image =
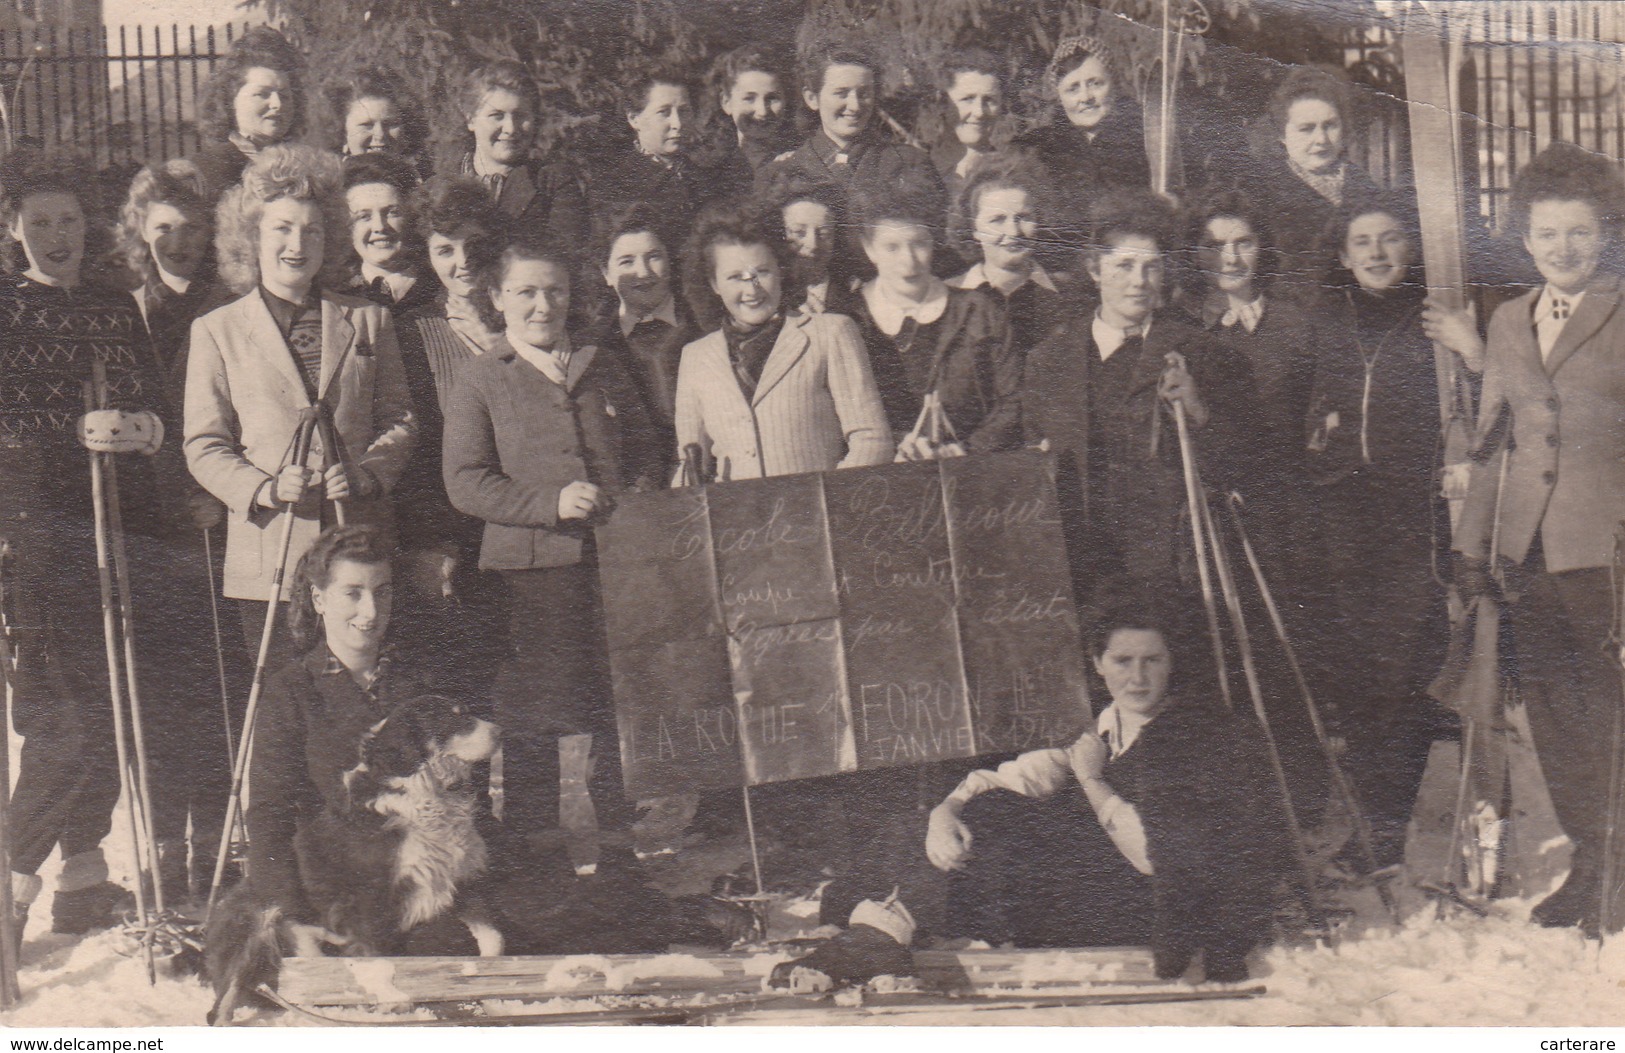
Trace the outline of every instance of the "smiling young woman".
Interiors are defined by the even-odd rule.
[[[52,930],[77,934],[112,923],[124,890],[110,884],[101,848],[120,789],[108,691],[91,488],[74,424],[85,411],[84,392],[103,366],[112,408],[153,412],[175,426],[162,377],[129,295],[99,285],[90,261],[98,258],[97,206],[85,159],[13,150],[0,168],[0,318],[0,374],[7,392],[0,404],[0,544],[7,558],[7,612],[13,626],[26,627],[13,638],[19,661],[3,666],[13,694],[12,717],[23,742],[17,783],[11,798],[10,859],[13,897],[23,916],[41,889],[37,869],[57,849],[64,862],[52,911]],[[115,455],[135,609],[156,620],[174,616],[177,580],[184,581],[186,562],[174,556],[194,534],[176,440],[168,439],[154,457]],[[142,620],[138,645],[147,697],[162,699],[161,709],[195,711],[194,685],[213,684],[213,659],[195,635],[145,631],[166,622]],[[170,777],[220,793],[216,750],[185,775],[169,767]],[[166,796],[155,824],[162,838],[173,835],[176,813]],[[177,684],[150,682],[155,669]]]
[[[561,250],[531,242],[512,242],[478,272],[475,296],[489,326],[504,333],[499,343],[463,368],[446,412],[443,476],[449,498],[458,510],[485,522],[478,567],[500,575],[506,586],[513,657],[500,666],[493,689],[497,722],[505,728],[505,824],[518,835],[513,843],[558,825],[561,766],[568,742],[587,742],[605,786],[614,782],[614,727],[593,533],[628,481],[622,457],[626,436],[642,433],[641,404],[619,360],[573,334],[570,260]],[[585,872],[597,866],[598,843],[582,839],[572,851],[572,862]],[[563,778],[586,780],[580,766],[563,769]]]
[[[185,432],[187,459],[194,477],[229,509],[224,595],[239,601],[247,638],[257,647],[268,599],[274,568],[272,526],[291,505],[296,517],[291,559],[303,553],[334,514],[333,501],[345,500],[352,522],[390,522],[388,493],[406,464],[417,432],[389,311],[367,300],[333,292],[323,286],[342,274],[348,217],[342,197],[340,164],[337,157],[304,145],[270,147],[255,158],[221,204],[216,239],[222,282],[239,298],[199,318],[193,328],[187,373]],[[283,463],[303,409],[321,400],[329,407],[341,449],[321,451],[326,471]],[[287,636],[280,635],[281,658],[291,654]]]
[[[587,203],[580,172],[566,158],[537,156],[536,137],[542,106],[540,89],[528,70],[515,60],[497,60],[471,70],[462,82],[456,99],[466,132],[453,155],[443,158],[436,171],[441,175],[471,177],[484,184],[494,205],[512,220],[514,233],[519,236],[579,247],[587,236],[589,225]]]
[[[302,82],[304,59],[280,33],[267,26],[252,27],[233,44],[224,62],[215,69],[203,89],[199,107],[199,132],[205,146],[191,158],[203,174],[208,198],[213,202],[240,177],[249,160],[265,147],[295,140],[305,127],[305,100]]]

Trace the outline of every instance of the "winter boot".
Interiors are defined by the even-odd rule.
[[[60,934],[79,935],[115,924],[119,913],[133,902],[133,896],[125,889],[108,881],[108,869],[100,848],[72,856],[64,861],[59,887],[52,904],[52,931]]]
[[[894,899],[883,903],[872,900],[863,901],[853,911],[849,927],[803,958],[781,963],[772,972],[769,986],[795,989],[797,969],[826,976],[833,987],[860,986],[880,976],[917,977],[918,970],[909,947],[914,935],[915,923],[905,905]]]
[[[1582,847],[1576,847],[1569,875],[1561,886],[1532,910],[1531,919],[1541,926],[1549,928],[1566,928],[1584,924],[1588,931],[1595,926],[1600,909],[1600,874],[1591,861],[1591,854]]]

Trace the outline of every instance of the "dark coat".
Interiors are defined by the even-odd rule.
[[[249,780],[250,806],[245,814],[250,840],[251,887],[258,905],[280,907],[293,920],[315,922],[303,892],[294,847],[296,833],[326,808],[343,813],[348,802],[341,775],[358,763],[360,746],[369,729],[397,704],[424,693],[424,682],[412,673],[384,664],[371,697],[331,655],[324,643],[275,673],[266,685],[255,727]]]
[[[1026,152],[1046,167],[1062,201],[1057,224],[1063,241],[1071,245],[1082,245],[1082,235],[1087,229],[1087,211],[1103,194],[1122,189],[1149,189],[1152,174],[1146,151],[1144,132],[1137,102],[1120,98],[1091,138],[1062,114],[1047,124],[1038,126],[1013,139],[1012,149]]]
[[[1182,974],[1197,949],[1202,950],[1210,976],[1220,963],[1237,963],[1269,937],[1279,883],[1292,859],[1291,838],[1280,809],[1280,796],[1257,732],[1216,707],[1190,703],[1176,704],[1145,726],[1133,746],[1108,764],[1104,778],[1121,797],[1136,807],[1146,834],[1154,907],[1151,943],[1158,977],[1175,978]]]
[[[1095,308],[1089,303],[1028,355],[1021,387],[1021,413],[1027,442],[1047,440],[1057,459],[1062,522],[1079,597],[1087,597],[1106,575],[1123,574],[1131,580],[1166,585],[1185,556],[1179,524],[1186,499],[1177,432],[1157,393],[1167,354],[1178,351],[1187,361],[1210,419],[1191,433],[1203,481],[1216,491],[1244,486],[1254,446],[1251,373],[1244,359],[1223,342],[1166,314],[1156,315],[1123,396],[1107,405],[1094,406],[1102,363],[1090,330]]]
[[[1310,304],[1323,293],[1338,262],[1342,234],[1330,230],[1339,209],[1295,174],[1282,150],[1277,148],[1254,163],[1238,181],[1238,188],[1246,194],[1258,216],[1264,217],[1277,255],[1277,289],[1280,294]],[[1351,163],[1347,165],[1342,200],[1370,200],[1380,192],[1365,170]]]
[[[510,170],[495,203],[499,211],[515,221],[509,232],[512,236],[541,241],[576,252],[583,251],[590,236],[591,222],[582,177],[573,164],[563,160],[530,160]],[[471,172],[472,155],[466,151],[459,155],[441,156],[441,174],[466,176]]]
[[[757,191],[763,193],[773,186],[775,180],[787,178],[799,183],[836,185],[844,191],[849,201],[870,194],[903,191],[930,195],[945,216],[947,207],[946,194],[936,168],[928,154],[914,147],[885,140],[872,131],[857,140],[847,152],[850,161],[844,166],[829,162],[835,151],[834,144],[818,130],[787,157],[767,163],[757,173]],[[854,253],[853,259],[861,258],[861,254]]]
[[[678,370],[684,346],[704,335],[679,299],[677,307],[678,325],[650,335],[636,330],[624,336],[613,304],[589,331],[589,340],[615,358],[634,386],[642,404],[642,418],[648,425],[647,435],[626,435],[623,441],[623,472],[628,481],[660,488],[668,484],[676,462],[675,402]]]
[[[1311,544],[1304,525],[1310,521],[1316,496],[1307,474],[1304,422],[1308,414],[1320,336],[1307,311],[1287,298],[1266,293],[1263,318],[1252,333],[1240,324],[1223,327],[1215,317],[1207,330],[1227,343],[1248,363],[1254,382],[1255,417],[1248,425],[1257,442],[1259,459],[1251,469],[1248,490],[1248,524],[1259,533],[1252,540],[1271,552],[1270,569],[1280,565],[1286,578],[1299,581]],[[1283,590],[1289,583],[1276,578],[1271,585]]]
[[[943,316],[923,329],[907,352],[899,346],[899,338],[886,335],[876,326],[863,295],[854,296],[851,310],[865,344],[890,427],[895,434],[911,433],[919,417],[926,394],[937,390],[954,432],[968,451],[998,450],[1020,442],[1020,411],[1018,402],[1023,350],[1012,345],[1004,313],[988,291],[950,289]]]
[[[445,423],[443,479],[453,506],[486,522],[480,557],[482,570],[523,570],[571,565],[581,561],[593,526],[585,520],[559,521],[557,504],[561,491],[573,481],[590,481],[613,494],[623,488],[622,436],[642,429],[640,400],[614,357],[588,345],[576,348],[570,366],[570,391],[548,379],[509,347],[484,353],[470,364],[452,397]]]
[[[243,172],[250,160],[249,156],[227,139],[206,144],[188,159],[198,168],[202,177],[206,201],[216,204],[226,190],[240,181]]]
[[[1324,448],[1309,453],[1310,470],[1316,484],[1314,534],[1321,556],[1325,611],[1310,623],[1336,630],[1307,635],[1305,650],[1325,667],[1327,701],[1344,716],[1360,715],[1371,725],[1403,711],[1424,690],[1445,655],[1444,591],[1435,572],[1449,537],[1449,525],[1438,482],[1440,419],[1433,348],[1420,327],[1423,288],[1398,289],[1380,302],[1358,290],[1338,290],[1323,300],[1319,316],[1324,319],[1309,419],[1312,442]],[[1365,398],[1366,359],[1371,359],[1371,389]],[[1338,427],[1326,429],[1331,414],[1337,415]],[[1365,451],[1361,442],[1362,423],[1366,428]]]

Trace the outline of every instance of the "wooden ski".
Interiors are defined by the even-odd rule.
[[[401,1003],[418,1004],[500,999],[588,998],[603,995],[717,995],[759,992],[772,966],[788,957],[781,953],[706,953],[666,955],[601,955],[510,957],[289,958],[284,960],[277,990],[291,1003],[315,1006],[360,1006]],[[1016,988],[1029,992],[1100,985],[1156,983],[1149,949],[1137,947],[999,951],[918,951],[915,956],[923,987],[933,991],[966,994]]]

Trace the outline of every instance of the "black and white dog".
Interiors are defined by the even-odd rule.
[[[503,954],[503,938],[493,922],[480,881],[487,865],[487,847],[475,827],[476,799],[467,782],[473,765],[490,758],[497,746],[500,730],[444,696],[424,695],[402,703],[371,729],[360,744],[357,763],[342,775],[348,798],[344,809],[329,807],[299,829],[294,844],[303,895],[315,914],[310,920],[328,932],[323,938],[351,957],[405,953],[412,936],[446,923],[464,926],[483,957]],[[207,969],[218,997],[208,1022],[228,1024],[236,1007],[251,1000],[259,984],[275,984],[283,953],[320,953],[297,943],[280,906],[255,903],[251,877],[221,900],[206,933]]]

